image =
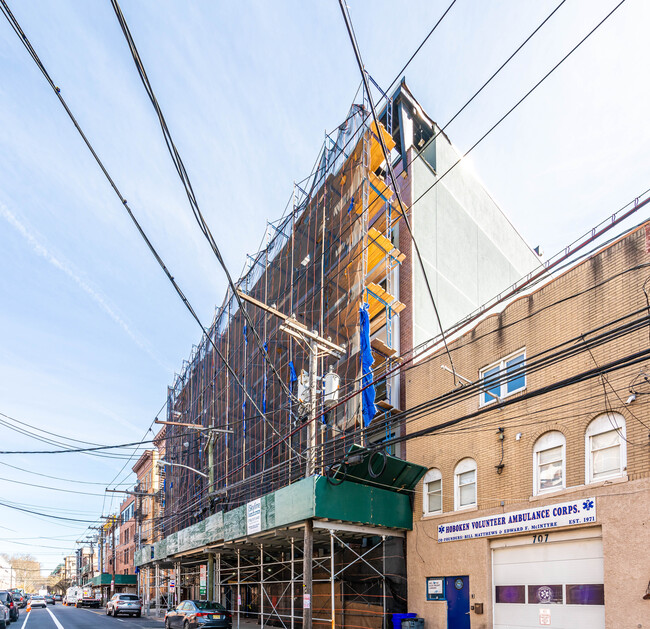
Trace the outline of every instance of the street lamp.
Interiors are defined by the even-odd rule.
[[[168,465],[171,467],[176,466],[185,468],[196,473],[205,478],[208,478],[208,475],[196,469],[186,465],[178,463],[174,463],[162,460],[158,460],[157,465],[161,466]]]

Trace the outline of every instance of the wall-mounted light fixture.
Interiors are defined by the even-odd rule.
[[[495,466],[497,474],[501,474],[505,466],[503,462],[504,456],[504,447],[503,442],[505,438],[505,430],[502,426],[497,429],[497,437],[501,443],[501,459],[499,463]]]

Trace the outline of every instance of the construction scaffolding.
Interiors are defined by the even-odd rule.
[[[319,378],[331,368],[340,378],[342,396],[361,389],[361,370],[359,354],[359,307],[368,303],[379,416],[368,429],[363,423],[361,394],[329,409],[320,397],[316,435],[317,469],[322,474],[332,462],[340,460],[353,444],[379,442],[396,434],[391,422],[391,410],[399,405],[398,376],[380,379],[399,362],[399,336],[396,332],[396,318],[405,306],[397,299],[400,266],[406,256],[396,248],[400,215],[384,176],[384,158],[379,139],[380,133],[389,152],[396,146],[392,134],[393,103],[388,100],[380,127],[370,123],[367,103],[353,105],[347,117],[333,135],[327,135],[313,174],[294,188],[290,210],[282,219],[268,224],[264,247],[248,259],[247,268],[235,285],[256,300],[295,316],[296,322],[348,349],[341,359],[319,357]],[[221,433],[192,432],[170,424],[166,430],[166,458],[204,471],[210,469],[212,485],[199,475],[181,467],[168,468],[161,487],[165,510],[157,522],[157,536],[163,536],[188,526],[219,510],[231,509],[305,476],[307,400],[301,399],[300,389],[309,361],[309,350],[301,341],[281,331],[281,321],[262,309],[247,307],[248,320],[241,311],[236,296],[229,290],[206,336],[193,350],[168,393],[167,420],[220,429]],[[226,359],[243,385],[239,386],[217,354],[215,346]]]
[[[312,600],[313,627],[364,627],[380,629],[387,614],[403,610],[406,597],[406,584],[403,533],[366,527],[352,527],[316,521],[314,529],[314,557],[313,561],[314,589]],[[301,527],[231,545],[226,545],[210,549],[211,581],[213,585],[202,598],[218,601],[234,614],[233,624],[249,617],[261,626],[275,626],[294,629],[302,624],[303,613],[302,578],[303,561]],[[179,564],[177,568],[184,598],[200,598],[199,567]],[[402,601],[401,605],[395,603],[394,598]]]

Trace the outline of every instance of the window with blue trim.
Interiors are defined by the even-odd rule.
[[[482,386],[480,397],[480,402],[482,406],[498,401],[514,393],[521,391],[526,388],[525,349],[522,349],[480,370],[480,378]]]

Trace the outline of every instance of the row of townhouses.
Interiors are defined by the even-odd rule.
[[[602,627],[640,626],[650,612],[650,421],[646,395],[650,393],[649,330],[650,224],[623,232],[610,228],[608,241],[589,244],[600,231],[546,264],[523,240],[404,82],[383,102],[379,126],[373,122],[367,102],[354,105],[335,133],[328,135],[311,176],[295,187],[288,212],[267,226],[267,238],[217,310],[209,332],[193,350],[168,391],[167,416],[152,448],[134,465],[138,484],[101,531],[101,571],[93,583],[107,591],[139,591],[147,607],[162,610],[189,598],[219,601],[241,619],[283,627],[390,627],[395,614],[412,613],[425,620],[425,626],[471,629],[539,626]]]

